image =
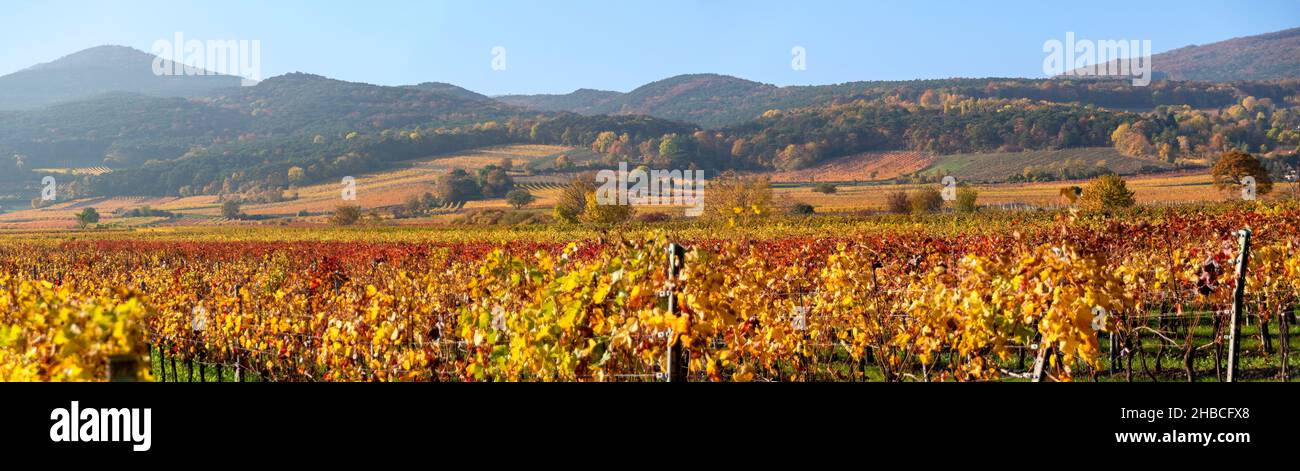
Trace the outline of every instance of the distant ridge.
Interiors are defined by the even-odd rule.
[[[240,86],[240,77],[217,75],[189,76],[158,76],[153,73],[154,56],[139,50],[122,46],[99,46],[74,53],[54,61],[37,65],[11,74],[0,77],[0,110],[17,110],[37,108],[57,103],[79,100],[110,92],[124,92],[160,97],[185,97],[204,94],[216,89]]]

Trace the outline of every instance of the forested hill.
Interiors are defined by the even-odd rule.
[[[1188,46],[1155,55],[1152,62],[1156,79],[1180,80],[1215,81],[1269,80],[1300,78],[1300,27],[1271,33],[1233,39],[1200,46]]]
[[[916,101],[926,91],[946,92],[981,98],[1024,98],[1062,102],[1076,102],[1123,109],[1150,109],[1160,105],[1188,105],[1201,108],[1222,108],[1245,96],[1268,97],[1275,100],[1289,93],[1263,90],[1261,85],[1240,83],[1300,79],[1300,28],[1235,39],[1198,46],[1188,46],[1153,56],[1154,78],[1174,82],[1158,82],[1149,87],[1134,87],[1119,80],[1095,81],[998,78],[852,82],[835,85],[777,87],[725,75],[709,74],[680,75],[651,83],[627,93],[581,90],[565,95],[516,95],[497,97],[503,102],[541,111],[568,111],[583,114],[643,114],[691,123],[710,128],[724,127],[752,120],[767,110],[800,108],[848,102],[859,99],[894,98]]]

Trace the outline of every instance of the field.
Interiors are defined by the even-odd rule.
[[[531,162],[538,161],[544,169],[558,155],[569,155],[574,162],[583,162],[592,158],[591,152],[560,146],[534,145],[515,145],[489,148],[407,162],[390,171],[356,176],[357,188],[356,201],[347,203],[374,209],[402,204],[407,197],[431,191],[437,178],[454,168],[472,171],[510,159],[516,171],[511,174],[524,186],[534,186],[534,193],[539,199],[533,206],[542,207],[549,205],[559,183],[568,180],[563,177],[529,177],[521,170]],[[0,214],[0,228],[41,229],[68,229],[75,226],[73,215],[87,207],[95,207],[104,217],[103,224],[165,225],[240,224],[220,218],[220,203],[215,195],[189,197],[131,197],[97,198],[55,203],[39,209],[26,209]],[[326,214],[345,203],[341,198],[342,184],[328,183],[289,189],[286,193],[298,196],[286,202],[243,205],[242,211],[264,222],[268,220],[301,220],[309,222],[324,222]],[[176,220],[151,220],[119,221],[114,212],[144,207],[174,212],[180,217]],[[468,203],[462,209],[509,208],[503,199]],[[309,214],[304,218],[299,217],[300,212]]]
[[[881,211],[885,209],[885,201],[889,194],[899,191],[912,191],[923,186],[933,185],[851,183],[837,185],[835,194],[815,193],[813,185],[778,185],[775,192],[780,199],[811,204],[819,213],[838,212]],[[1236,195],[1217,190],[1213,186],[1209,174],[1201,172],[1176,172],[1156,175],[1133,177],[1127,180],[1129,189],[1134,192],[1137,201],[1144,204],[1163,205],[1232,200]],[[1062,187],[1087,185],[1085,180],[1014,184],[975,185],[979,192],[978,204],[992,207],[1023,208],[1060,208],[1070,204],[1059,195]],[[1294,183],[1278,183],[1273,193],[1278,197],[1294,194]]]
[[[1110,216],[990,210],[974,215],[774,218],[740,224],[682,221],[611,228],[564,227],[165,227],[76,231],[6,230],[0,240],[0,379],[103,380],[108,361],[133,362],[143,377],[159,380],[322,381],[911,381],[1055,380],[1060,381],[1212,381],[1225,379],[1235,286],[1245,279],[1236,381],[1287,378],[1294,367],[1294,314],[1300,302],[1300,208],[1293,202],[1142,207]],[[1249,266],[1240,279],[1233,261],[1241,252],[1236,230],[1252,228]],[[670,242],[686,247],[678,257],[668,257]],[[667,357],[685,369],[667,369]]]
[[[772,175],[772,181],[777,183],[796,182],[862,182],[892,180],[927,168],[936,160],[935,156],[917,152],[881,152],[855,155],[833,160],[808,169],[791,171],[777,172]]]

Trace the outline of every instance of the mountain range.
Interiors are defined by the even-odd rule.
[[[709,129],[732,136],[725,142],[710,142],[706,132],[681,153],[708,153],[715,164],[725,166],[799,167],[847,152],[905,145],[940,151],[970,151],[1050,145],[1107,144],[1109,124],[1132,119],[1122,113],[1154,110],[1161,106],[1223,109],[1250,97],[1285,105],[1300,95],[1300,28],[1171,51],[1154,57],[1155,72],[1174,79],[1195,78],[1208,81],[1159,80],[1146,87],[1132,87],[1127,80],[980,78],[854,82],[831,85],[781,87],[719,74],[682,75],[646,84],[627,93],[585,89],[562,95],[516,95],[489,97],[449,83],[429,82],[405,86],[384,86],[342,81],[305,73],[289,73],[244,88],[236,76],[159,77],[152,74],[153,55],[121,46],[95,47],[0,78],[0,170],[9,165],[20,169],[107,166],[118,169],[164,166],[201,158],[225,161],[190,187],[207,189],[215,175],[252,164],[272,173],[289,161],[314,162],[322,175],[346,169],[341,154],[374,152],[365,165],[381,165],[395,157],[482,144],[542,139],[555,144],[588,146],[611,131],[628,145],[660,145],[654,139]],[[1015,100],[1028,119],[1044,119],[1040,130],[1024,129],[994,114],[975,113],[956,119],[946,118],[946,105],[969,100]],[[1176,129],[1173,117],[1153,117],[1156,128]],[[398,142],[392,134],[445,137],[437,144],[420,137]],[[175,191],[177,181],[190,178],[174,173],[166,191]],[[363,138],[350,144],[334,141],[354,134]],[[1098,128],[1076,138],[1073,133],[1091,125]],[[1258,141],[1263,137],[1244,134],[1233,139]],[[724,161],[739,151],[747,160]],[[1110,109],[1102,117],[1088,107]],[[1061,125],[1068,114],[1079,124]],[[1150,139],[1173,139],[1151,132]],[[845,122],[868,128],[842,128]],[[936,135],[916,134],[923,127]],[[815,141],[830,147],[807,146]]]

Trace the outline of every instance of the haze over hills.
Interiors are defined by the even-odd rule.
[[[24,155],[32,166],[55,167],[110,165],[136,165],[151,160],[176,158],[193,147],[248,140],[407,127],[416,125],[474,123],[508,116],[518,111],[485,97],[462,97],[460,93],[448,94],[426,87],[388,87],[340,81],[309,74],[293,73],[268,79],[252,87],[228,87],[212,90],[206,95],[187,98],[154,96],[123,92],[104,93],[80,101],[61,103],[31,110],[0,112],[0,151]]]
[[[185,97],[199,95],[219,89],[240,86],[240,77],[217,75],[182,76],[158,76],[153,73],[154,56],[136,49],[120,46],[99,46],[74,53],[57,60],[0,77],[0,110],[30,109],[57,103],[83,99],[110,92],[124,92],[163,97]],[[170,68],[171,61],[163,61]]]
[[[1266,80],[1300,78],[1300,27],[1277,32],[1231,39],[1200,46],[1188,46],[1154,55],[1152,62],[1156,79],[1210,81]]]

